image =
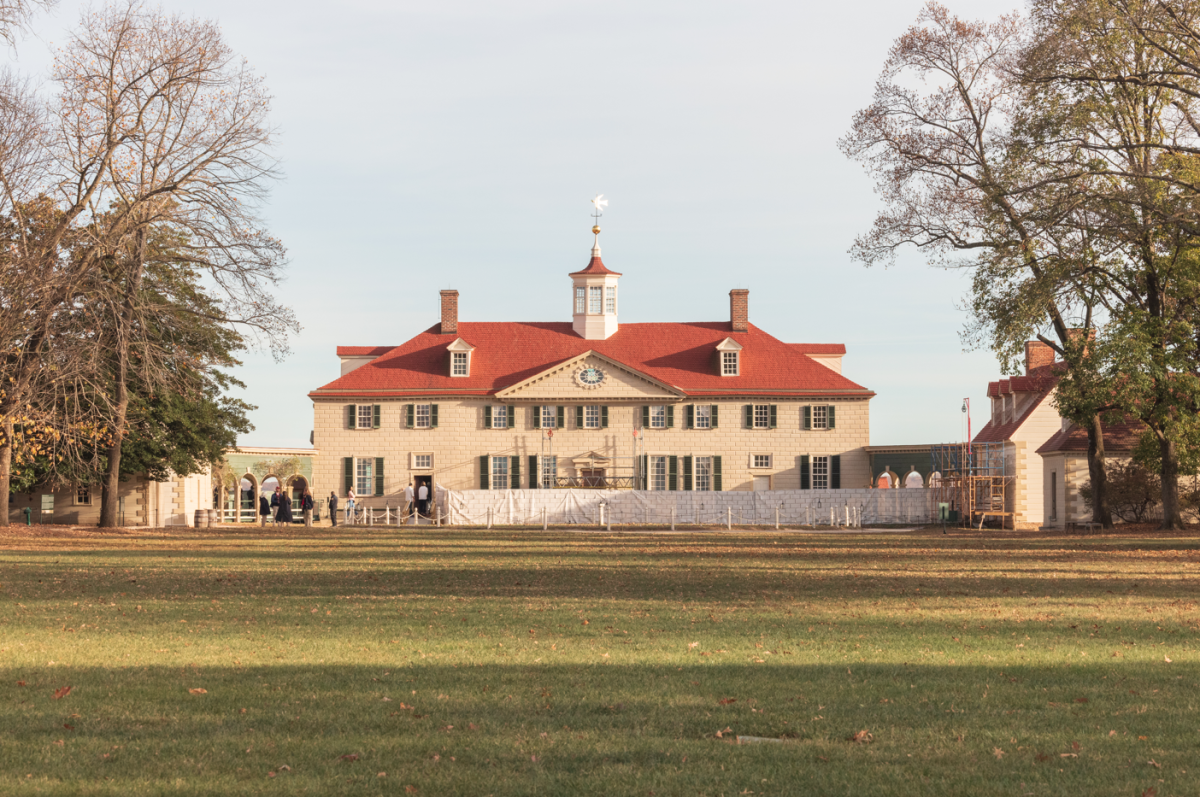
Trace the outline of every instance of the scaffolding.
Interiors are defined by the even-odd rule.
[[[929,487],[937,491],[939,504],[945,504],[948,511],[947,521],[958,523],[961,528],[972,528],[977,520],[980,528],[988,518],[999,520],[1001,528],[1011,527],[1013,514],[1008,502],[1009,492],[1015,477],[1008,473],[1008,463],[1005,443],[963,443],[931,445],[932,470]]]

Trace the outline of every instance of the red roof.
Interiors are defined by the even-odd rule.
[[[747,332],[733,332],[729,321],[690,323],[627,323],[606,340],[585,340],[574,332],[571,323],[459,322],[457,335],[440,335],[438,324],[358,368],[310,393],[310,397],[368,395],[488,395],[523,381],[547,369],[592,350],[692,396],[755,395],[809,395],[871,398],[874,393],[820,364],[796,349],[751,325]],[[715,347],[727,337],[743,345],[739,377],[719,377],[714,366]],[[447,346],[459,337],[474,347],[469,377],[449,377]],[[339,347],[339,353],[368,351],[370,347]]]
[[[338,356],[370,356],[377,357],[394,348],[394,346],[338,346],[336,352]]]
[[[1132,452],[1147,427],[1143,423],[1127,417],[1125,421],[1109,423],[1101,421],[1105,451],[1109,454],[1127,454]],[[1036,453],[1041,454],[1060,452],[1088,452],[1088,438],[1087,429],[1071,424],[1067,430],[1057,432],[1038,448]]]
[[[800,353],[808,355],[845,355],[846,349],[845,344],[825,344],[803,343],[793,343],[788,345]]]
[[[1016,393],[1032,393],[1036,396],[1018,419],[999,424],[989,421],[972,440],[977,443],[1000,442],[1008,440],[1013,435],[1053,389],[1058,380],[1057,374],[1066,364],[1059,362],[1034,368],[1025,376],[1011,378],[989,383],[988,394],[991,398]]]
[[[619,272],[612,271],[604,265],[599,255],[593,255],[587,267],[580,271],[571,273],[569,276],[583,275],[609,275],[622,276]]]

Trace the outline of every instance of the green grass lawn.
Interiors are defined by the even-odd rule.
[[[340,528],[282,535],[230,531],[23,536],[0,534],[0,794],[115,795],[143,794],[700,795],[1200,795],[1200,655],[1197,650],[1200,537],[972,535],[625,534]],[[785,739],[782,743],[736,744],[738,735]]]

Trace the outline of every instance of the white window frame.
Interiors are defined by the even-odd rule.
[[[509,458],[506,456],[493,456],[488,458],[490,459],[490,487],[494,490],[505,490],[509,489],[510,474],[509,469]],[[503,482],[503,486],[498,486],[502,477]]]
[[[492,429],[509,429],[509,407],[506,405],[493,405],[491,412]]]
[[[830,489],[831,463],[831,456],[827,455],[812,455],[810,462],[810,485],[812,489]],[[819,483],[818,477],[823,478],[823,483]],[[820,465],[823,469],[820,473],[818,469]]]
[[[771,469],[773,466],[773,455],[769,454],[750,454],[749,468],[758,470]]]
[[[74,492],[74,505],[79,506],[88,506],[92,505],[93,497],[90,485],[84,484],[76,484]],[[80,499],[81,493],[85,496],[83,500]]]
[[[605,302],[605,313],[615,315],[617,311],[616,308],[616,286],[607,286],[605,290],[606,295]]]
[[[703,404],[694,405],[693,416],[693,426],[697,429],[711,429],[711,409],[712,405]]]
[[[557,462],[557,455],[543,455],[539,457],[540,482],[543,489],[551,489],[556,487],[556,482],[558,469]]]
[[[356,408],[356,429],[370,429],[374,428],[374,405],[368,404],[359,404]]]
[[[374,494],[374,458],[366,457],[356,457],[354,460],[354,480],[355,492],[358,497],[362,497],[369,496]],[[366,488],[362,488],[365,480]]]
[[[692,463],[692,482],[693,490],[705,492],[712,491],[713,487],[714,465],[714,458],[710,455],[704,456],[693,456]],[[701,465],[705,465],[703,475]]]
[[[740,353],[736,351],[721,351],[722,371],[722,376],[737,376],[740,372]]]
[[[649,408],[649,428],[656,429],[663,429],[667,428],[666,421],[666,405],[651,405]]]
[[[601,416],[600,405],[585,405],[583,411],[583,417],[584,423],[583,428],[590,429],[601,429]]]
[[[828,405],[811,405],[811,430],[825,430],[829,428],[828,423]]]
[[[451,377],[465,377],[469,375],[469,352],[451,352]]]
[[[586,304],[586,289],[582,286],[576,286],[575,291],[575,314],[582,314],[585,312]]]
[[[414,407],[414,428],[426,429],[431,428],[432,411],[431,410],[432,404],[416,404]]]
[[[542,405],[540,409],[541,415],[541,429],[557,429],[557,405]]]
[[[654,491],[666,491],[668,488],[668,458],[665,456],[659,456],[651,455],[648,459],[648,489]]]
[[[758,429],[770,429],[770,404],[757,405],[753,405],[753,428]]]
[[[588,314],[598,315],[603,313],[603,287],[599,286],[589,286],[588,295]]]
[[[410,470],[433,470],[433,452],[412,452],[410,455]]]

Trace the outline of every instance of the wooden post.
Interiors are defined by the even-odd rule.
[[[731,507],[727,506],[727,530],[731,531],[732,527],[732,512]]]
[[[779,531],[780,523],[780,507],[777,505],[775,509],[775,529]]]
[[[491,505],[487,509],[487,529],[492,529],[492,521],[493,511]]]
[[[671,511],[671,530],[674,531],[675,529],[675,520],[676,510],[674,506],[672,506]]]
[[[606,524],[606,528],[608,532],[611,532],[611,513],[608,509],[607,504],[602,504],[602,508],[605,510],[604,513]]]
[[[546,531],[548,527],[547,522],[548,524],[547,517],[547,510],[544,506],[542,509],[543,531]]]

